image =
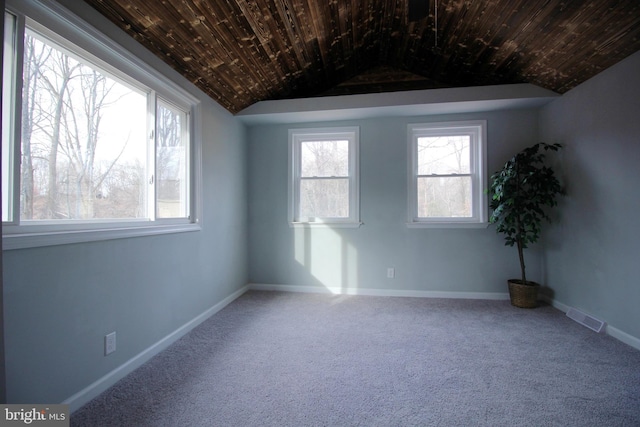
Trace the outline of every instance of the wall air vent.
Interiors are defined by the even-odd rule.
[[[593,330],[598,333],[601,332],[604,326],[604,322],[599,320],[580,311],[571,307],[567,312],[566,315],[570,318],[588,328]]]

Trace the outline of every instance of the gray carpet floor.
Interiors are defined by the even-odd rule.
[[[576,323],[549,305],[530,310],[513,308],[508,301],[462,300],[323,295],[252,291],[245,294],[71,416],[71,426],[583,426],[640,426],[640,352],[606,335],[596,333]]]

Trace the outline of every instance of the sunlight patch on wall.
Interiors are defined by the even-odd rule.
[[[358,256],[356,248],[335,230],[328,228],[317,228],[306,227],[294,229],[294,251],[296,261],[300,264],[322,285],[333,294],[347,293],[351,289],[358,289]]]

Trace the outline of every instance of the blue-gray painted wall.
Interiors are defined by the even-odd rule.
[[[346,291],[360,288],[389,290],[505,293],[507,279],[520,276],[516,249],[505,246],[502,238],[493,227],[478,229],[423,229],[407,228],[407,125],[411,123],[487,119],[488,144],[487,151],[489,174],[499,168],[513,153],[538,141],[538,110],[519,110],[440,116],[404,117],[387,117],[354,121],[299,124],[256,125],[249,129],[250,269],[249,279],[252,283],[337,288]],[[360,127],[360,210],[363,224],[360,228],[298,229],[290,228],[287,219],[287,172],[288,128],[296,127],[347,126],[356,125]],[[527,254],[528,270],[533,281],[541,278],[540,252],[533,248]],[[387,267],[395,268],[395,279],[387,279]]]
[[[545,259],[547,281],[553,285],[556,299],[567,305],[575,307],[607,322],[611,326],[640,340],[640,152],[640,53],[637,53],[572,90],[542,110],[540,127],[545,140],[565,144],[561,166],[568,193],[560,205],[559,222],[547,232]]]
[[[84,17],[202,100],[203,231],[7,251],[3,251],[4,271],[5,333],[8,400],[13,403],[59,403],[77,393],[178,329],[247,284],[247,209],[246,132],[244,126],[222,108],[82,2],[68,0],[61,3]],[[117,331],[117,351],[105,358],[103,336],[112,331]]]
[[[550,229],[545,242],[527,253],[530,276],[551,288],[559,302],[583,309],[633,337],[640,338],[640,286],[637,279],[640,227],[637,223],[640,150],[637,137],[640,133],[640,54],[636,54],[539,110],[517,110],[457,115],[399,118],[387,117],[346,122],[312,123],[308,126],[357,125],[361,130],[361,227],[357,229],[292,230],[287,223],[287,128],[297,125],[259,125],[249,129],[80,1],[60,1],[202,99],[204,107],[203,147],[204,229],[198,232],[9,251],[3,252],[7,393],[9,402],[61,402],[109,373],[250,282],[306,286],[452,292],[505,292],[505,280],[518,274],[516,251],[505,246],[493,229],[406,229],[406,124],[427,121],[486,119],[488,123],[488,173],[495,171],[514,152],[541,139],[567,145],[562,156],[562,174],[569,192],[559,211],[559,223]],[[103,354],[103,335],[114,330],[118,333],[118,351],[106,358]],[[396,268],[396,279],[386,279],[386,267]]]

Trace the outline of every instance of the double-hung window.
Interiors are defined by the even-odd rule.
[[[333,226],[359,226],[359,204],[358,157],[359,127],[346,127],[345,128],[293,129],[289,130],[289,222],[293,225],[312,225],[329,224]]]
[[[2,202],[3,238],[6,249],[199,229],[196,212],[194,155],[195,139],[194,114],[198,107],[197,99],[104,37],[60,6],[8,0],[5,15],[4,53],[3,65]]]
[[[486,161],[486,121],[471,121],[459,122],[412,124],[408,126],[409,168],[408,225],[415,227],[473,227],[486,226],[487,216],[487,206],[485,193]]]

